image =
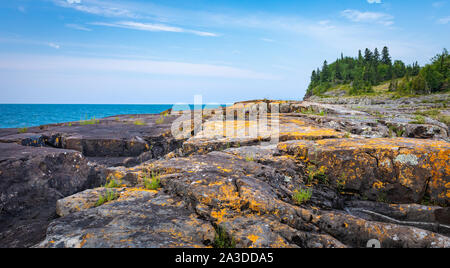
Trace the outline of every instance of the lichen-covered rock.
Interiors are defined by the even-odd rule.
[[[351,107],[308,102],[259,100],[237,103],[227,109],[217,109],[175,112],[169,111],[158,115],[120,116],[82,123],[52,125],[29,129],[27,133],[18,134],[12,130],[0,130],[0,146],[14,146],[12,156],[0,162],[0,176],[24,188],[23,195],[11,195],[11,189],[0,194],[1,207],[25,206],[27,213],[12,215],[9,219],[16,223],[22,216],[39,215],[38,221],[26,222],[24,235],[30,235],[32,239],[22,237],[15,225],[6,225],[1,242],[6,246],[41,241],[35,247],[217,247],[221,246],[252,247],[324,248],[365,247],[370,239],[378,239],[383,247],[450,247],[450,212],[448,207],[450,198],[449,161],[450,148],[446,126],[427,118],[424,124],[411,124],[411,114],[392,115],[392,102],[374,101],[369,98],[362,101],[369,106],[375,103],[379,106],[355,110]],[[41,231],[57,213],[60,217],[49,225],[46,238],[42,241]],[[35,208],[29,201],[40,206],[35,214],[26,214]],[[74,148],[80,152],[50,148]],[[106,183],[112,188],[94,188]],[[388,138],[397,136],[413,138]],[[5,155],[12,154],[7,148]],[[67,159],[60,154],[65,151]]]
[[[450,144],[443,141],[435,141],[399,138],[393,139],[380,139],[340,139],[322,140],[314,142],[310,141],[299,141],[282,143],[277,147],[284,153],[295,156],[306,163],[324,171],[330,182],[334,187],[341,187],[345,190],[352,191],[372,200],[385,201],[390,201],[398,203],[417,203],[427,199],[437,204],[450,205]]]
[[[268,165],[276,162],[277,157],[291,158],[291,156],[277,156],[277,150],[272,146],[230,148],[223,152],[213,152],[208,154],[157,160],[131,169],[123,169],[119,171],[126,176],[140,176],[149,170],[159,174],[162,189],[157,193],[149,193],[145,200],[124,193],[136,191],[131,187],[125,189],[118,199],[102,206],[73,213],[54,222],[49,228],[47,239],[41,246],[53,246],[76,247],[80,246],[105,247],[115,246],[152,247],[158,245],[164,247],[179,246],[213,246],[211,234],[207,240],[204,232],[194,235],[193,239],[197,239],[195,244],[186,244],[186,233],[181,233],[176,241],[173,234],[161,237],[156,244],[152,226],[147,233],[140,232],[143,227],[135,223],[136,217],[133,211],[129,217],[121,214],[126,208],[132,211],[146,205],[151,206],[160,198],[167,195],[181,202],[177,212],[177,221],[190,232],[192,226],[186,223],[183,215],[190,215],[211,228],[225,230],[237,247],[365,247],[369,239],[378,239],[384,247],[450,247],[450,238],[435,232],[447,233],[444,228],[427,230],[402,222],[415,220],[421,223],[445,223],[437,219],[441,207],[419,207],[400,205],[384,208],[348,201],[337,202],[342,198],[327,186],[318,185],[312,190],[313,196],[307,203],[297,204],[292,197],[296,190],[306,185],[301,175],[287,179],[284,171]],[[357,209],[399,219],[392,223],[384,218],[374,219],[367,216],[353,216]],[[173,223],[164,217],[158,217],[157,226]],[[118,226],[132,226],[129,233],[118,232]],[[167,215],[173,215],[172,203],[164,205]],[[108,219],[108,223],[101,223],[93,222],[97,218]],[[117,217],[121,218],[120,224],[108,224]],[[255,154],[252,160],[243,157],[250,152]],[[417,214],[420,209],[428,210],[421,217]],[[121,207],[120,213],[112,209],[116,206]]]
[[[134,190],[127,196],[98,207],[74,213],[54,221],[49,226],[46,239],[36,247],[43,247],[60,248],[64,247],[77,248],[162,248],[208,247],[213,244],[215,232],[213,226],[208,222],[198,218],[199,217],[186,209],[187,203],[163,194],[141,190]]]
[[[89,189],[62,199],[59,199],[56,203],[56,214],[61,217],[67,216],[72,213],[88,209],[96,206],[98,202],[101,197],[107,195],[110,191],[115,195],[119,195],[125,189],[115,188],[107,189],[109,188],[100,187],[102,188]]]

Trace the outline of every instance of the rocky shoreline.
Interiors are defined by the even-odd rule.
[[[414,112],[426,109],[439,109],[444,114],[449,114],[448,103],[425,97],[395,100],[346,100],[339,98],[312,99],[305,101],[250,101],[238,103],[226,109],[205,110],[201,113],[166,112],[154,115],[124,115],[91,121],[60,124],[30,128],[25,131],[14,129],[0,129],[0,247],[218,247],[223,236],[234,242],[227,246],[247,247],[365,247],[370,239],[378,239],[383,247],[450,247],[450,138],[448,124],[427,116],[423,122],[417,122]],[[309,197],[299,202],[295,196],[299,193],[310,193]],[[157,187],[148,187],[149,180],[157,181]],[[99,202],[105,195],[111,195],[110,200]],[[448,100],[447,94],[435,98]]]

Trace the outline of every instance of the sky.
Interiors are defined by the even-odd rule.
[[[341,52],[348,56],[356,56],[360,49],[388,46],[393,58],[410,64],[417,60],[422,66],[445,47],[450,48],[450,0],[350,0],[282,0],[154,0],[0,0],[0,103],[51,103],[108,104],[193,103],[195,95],[201,95],[205,103],[231,103],[235,101],[266,98],[275,99],[302,100],[307,88],[312,70],[322,65],[324,60],[331,62],[340,57]]]

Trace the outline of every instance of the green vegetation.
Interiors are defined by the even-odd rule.
[[[110,190],[108,189],[105,194],[100,195],[99,199],[95,205],[97,207],[103,205],[105,203],[109,202],[118,198],[120,196],[112,190]]]
[[[415,118],[415,120],[408,123],[415,124],[425,124],[426,122],[425,117],[420,115],[416,115]]]
[[[146,125],[146,123],[140,120],[136,120],[135,122],[134,120],[134,125],[141,126]]]
[[[254,160],[254,156],[250,155],[249,155],[245,157],[245,160],[248,162],[253,162]]]
[[[341,177],[336,180],[336,184],[338,192],[343,192],[344,188],[345,190],[346,181],[346,177],[347,177],[345,173],[342,173]]]
[[[219,226],[216,227],[216,232],[213,245],[214,248],[236,248],[236,244],[235,240],[232,236],[228,234],[225,228],[225,227],[219,225]]]
[[[394,134],[396,134],[396,137],[402,137],[404,135],[405,131],[402,127],[398,127],[393,125],[390,125],[389,128],[389,137],[394,137]]]
[[[152,171],[152,172],[144,177],[144,185],[145,189],[150,190],[156,190],[160,188],[160,179],[158,174]]]
[[[311,185],[314,180],[318,181],[323,184],[328,184],[328,178],[326,174],[326,167],[323,166],[318,169],[313,165],[309,165],[307,168],[308,178],[307,184],[310,185]]]
[[[429,109],[431,110],[422,111],[418,111],[414,113],[417,114],[415,115],[425,117],[423,116],[429,117],[436,120],[448,125],[450,125],[450,116],[441,113],[441,110],[437,109]]]
[[[300,113],[304,114],[315,115],[321,116],[325,116],[328,114],[324,111],[321,111],[317,112],[311,107],[310,107],[306,109],[301,109]]]
[[[107,182],[104,187],[107,188],[121,188],[122,186],[121,181],[116,180],[111,174],[109,177],[108,175]]]
[[[310,200],[312,196],[312,189],[306,189],[300,188],[294,192],[292,199],[298,204],[302,204]]]
[[[307,91],[306,97],[314,95],[321,96],[328,91],[340,89],[345,89],[349,95],[375,94],[377,90],[381,91],[385,90],[397,94],[398,96],[420,94],[429,94],[439,92],[447,92],[450,88],[450,55],[446,49],[441,53],[431,59],[431,63],[421,67],[416,62],[411,65],[405,65],[402,61],[398,60],[392,61],[387,47],[384,47],[381,53],[376,48],[373,52],[369,49],[365,49],[364,54],[360,50],[357,58],[345,57],[341,54],[341,57],[331,64],[325,61],[321,69],[313,70],[311,77],[311,82]]]
[[[21,128],[19,129],[18,130],[19,135],[20,134],[27,133],[28,129],[29,128]]]
[[[99,119],[98,121],[95,117],[89,120],[80,121],[80,123],[79,124],[83,126],[86,125],[95,125],[100,123]]]

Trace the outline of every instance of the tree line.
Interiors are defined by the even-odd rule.
[[[392,61],[388,47],[384,47],[381,52],[376,48],[372,51],[366,47],[364,54],[359,50],[357,58],[348,57],[344,57],[342,52],[340,57],[334,62],[330,64],[325,60],[322,67],[312,72],[310,85],[309,85],[306,96],[317,95],[321,95],[333,87],[340,85],[349,85],[349,95],[355,95],[373,92],[373,87],[390,80],[389,90],[393,92],[412,94],[427,94],[449,90],[450,82],[450,57],[448,52],[445,48],[442,53],[438,54],[431,59],[431,63],[422,67],[416,62],[411,65],[407,65],[400,60]]]

